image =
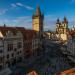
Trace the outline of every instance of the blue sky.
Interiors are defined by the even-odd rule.
[[[40,6],[42,13],[44,13],[45,18],[44,23],[44,28],[48,30],[51,29],[55,29],[55,23],[58,17],[59,19],[60,17],[61,22],[62,21],[64,16],[66,16],[69,22],[69,27],[72,28],[73,26],[74,24],[75,26],[75,0],[0,0],[0,25],[3,25],[4,23],[9,26],[22,26],[27,28],[30,29],[32,28],[32,15],[35,11],[37,5],[41,5]]]

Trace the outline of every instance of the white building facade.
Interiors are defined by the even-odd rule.
[[[4,68],[9,66],[9,67],[13,65],[18,62],[20,62],[23,58],[23,37],[21,32],[12,27],[0,27],[0,68]]]

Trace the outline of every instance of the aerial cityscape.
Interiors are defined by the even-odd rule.
[[[75,26],[74,28],[75,24],[75,0],[62,0],[64,1],[56,0],[28,0],[30,1],[24,0],[0,0],[0,75],[75,75]]]

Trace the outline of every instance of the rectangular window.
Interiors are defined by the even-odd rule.
[[[8,53],[7,58],[9,58],[9,54]]]
[[[0,50],[0,54],[1,53],[4,51]]]
[[[14,49],[15,53],[17,50],[15,47]]]
[[[22,42],[18,42],[18,49],[21,48],[22,48]]]
[[[14,57],[14,53],[12,53],[12,57]]]
[[[0,63],[4,60],[2,59],[4,58],[0,57]]]
[[[14,50],[13,49],[13,44],[9,44],[7,45],[8,51]]]
[[[17,55],[19,55],[19,52],[17,52]]]
[[[22,51],[19,52],[22,53]]]

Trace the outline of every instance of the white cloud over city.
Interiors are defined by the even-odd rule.
[[[16,3],[11,4],[12,7],[15,8],[19,7],[23,7],[28,10],[33,10],[34,8],[28,5],[26,5],[18,2]]]
[[[8,10],[9,9],[4,8],[6,9],[0,9],[0,15],[1,15],[5,14]]]
[[[31,16],[20,16],[22,17],[18,17],[13,19],[0,19],[0,25],[6,24],[6,26],[16,26],[23,27],[31,29],[32,27],[32,21]]]

